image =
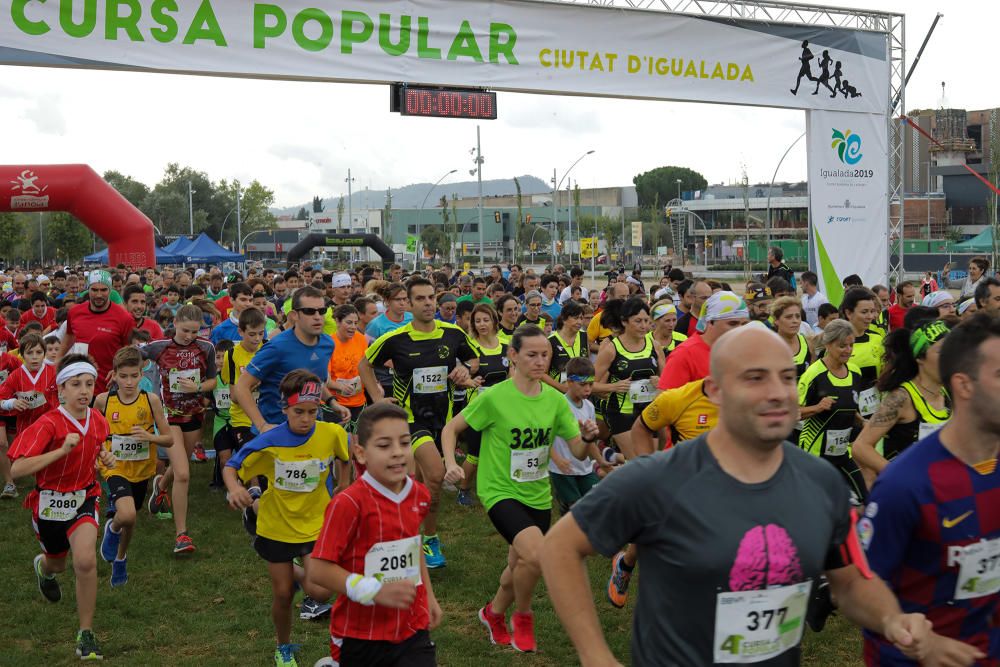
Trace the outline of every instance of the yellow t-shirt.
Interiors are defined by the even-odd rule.
[[[331,474],[334,460],[348,461],[347,434],[341,426],[326,422],[317,422],[313,431],[305,436],[291,433],[287,422],[255,438],[245,445],[227,462],[228,466],[236,469],[241,480],[247,481],[256,476],[268,478],[268,488],[260,498],[257,522],[257,534],[265,538],[291,544],[300,544],[315,541],[322,527],[326,508],[332,495]]]
[[[136,441],[131,436],[132,428],[137,425],[153,434],[156,430],[148,394],[142,390],[135,400],[128,404],[123,403],[116,392],[109,393],[104,413],[109,426],[109,436],[102,446],[105,450],[114,453],[117,462],[113,469],[108,469],[99,464],[100,473],[107,479],[112,476],[121,477],[131,482],[139,482],[152,478],[156,472],[157,448],[153,443]]]
[[[597,312],[593,317],[587,327],[587,337],[588,341],[599,343],[605,339],[613,335],[613,331],[600,325],[601,313]]]
[[[714,428],[718,421],[718,406],[711,402],[705,394],[703,389],[704,379],[698,379],[677,388],[665,391],[657,396],[650,405],[645,408],[641,414],[641,418],[646,427],[653,432],[670,426],[672,439],[675,444],[696,438]]]
[[[233,349],[227,353],[222,367],[219,371],[222,382],[234,388],[237,381],[259,349],[252,352],[246,350],[241,343],[237,343]],[[252,422],[243,409],[237,404],[233,395],[229,412],[231,427],[250,427]],[[259,392],[254,390],[253,395],[255,402],[258,398]]]

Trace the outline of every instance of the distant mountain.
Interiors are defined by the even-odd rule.
[[[447,182],[438,185],[428,197],[428,193],[434,183],[419,183],[391,189],[393,209],[418,209],[426,196],[428,206],[433,206],[443,195],[451,199],[453,193],[460,198],[474,198],[479,194],[477,181]],[[354,191],[351,198],[353,207],[359,210],[366,206],[371,209],[379,209],[385,206],[386,190],[366,190]],[[515,184],[513,178],[509,179],[483,180],[483,197],[517,194]],[[523,195],[551,192],[551,187],[546,181],[534,176],[518,176]],[[303,207],[311,211],[312,201],[293,206],[270,209],[275,216],[294,215]],[[339,195],[323,199],[326,212],[336,212]],[[344,200],[345,209],[349,204],[345,195]]]

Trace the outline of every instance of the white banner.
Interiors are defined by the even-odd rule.
[[[511,0],[276,0],[266,3],[247,0],[76,0],[0,0],[0,64],[33,65],[372,83],[406,82],[548,93],[698,101],[778,107],[884,113],[889,104],[886,34],[824,27],[779,24],[606,7]]]
[[[632,247],[638,248],[641,253],[642,243],[642,221],[633,221],[631,224]]]
[[[851,274],[858,274],[865,285],[887,284],[888,246],[888,128],[885,116],[874,114],[859,114],[822,111],[811,111],[807,115],[810,208],[809,215],[814,255],[817,263],[820,288],[833,304],[839,304],[843,294],[842,279]]]

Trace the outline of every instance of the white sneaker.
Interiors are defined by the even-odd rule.
[[[16,485],[12,482],[6,484],[3,489],[0,493],[0,498],[5,499],[10,499],[17,498],[19,494]]]

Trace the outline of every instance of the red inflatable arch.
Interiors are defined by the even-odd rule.
[[[87,165],[0,165],[0,212],[64,211],[72,214],[108,244],[109,262],[112,266],[121,263],[135,267],[156,266],[154,228],[150,220]]]

